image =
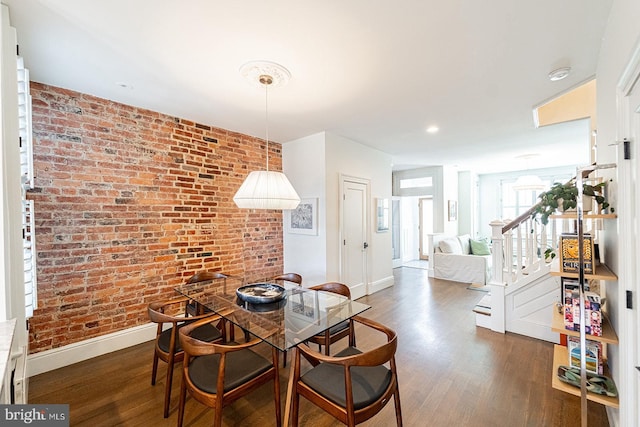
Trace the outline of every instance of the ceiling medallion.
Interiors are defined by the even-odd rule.
[[[242,76],[254,86],[264,88],[264,76],[270,77],[271,81],[267,83],[272,88],[285,86],[291,78],[291,73],[286,68],[279,64],[268,61],[250,61],[240,66],[240,72]]]

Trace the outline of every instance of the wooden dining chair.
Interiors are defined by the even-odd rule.
[[[395,355],[397,347],[397,337],[394,331],[383,325],[356,315],[354,321],[386,335],[386,343],[364,352],[354,347],[349,347],[333,356],[327,356],[313,350],[305,344],[299,344],[297,356],[293,362],[293,371],[292,422],[293,427],[298,426],[299,409],[300,405],[299,398],[303,396],[312,403],[319,407],[347,426],[354,426],[371,418],[382,410],[393,396],[397,426],[402,426],[402,418]],[[307,359],[313,367],[301,375],[301,357]]]
[[[187,391],[196,401],[215,409],[214,426],[218,427],[222,425],[222,412],[224,407],[241,397],[246,395],[264,384],[272,381],[274,394],[276,425],[281,426],[280,390],[277,348],[271,347],[272,354],[271,361],[251,349],[261,343],[261,338],[240,344],[234,343],[221,344],[205,342],[196,337],[197,328],[209,324],[208,318],[179,329],[180,342],[185,353],[183,364],[183,373],[180,394],[178,420],[178,427],[182,427],[184,416]]]
[[[186,283],[189,284],[228,278],[228,275],[220,272],[202,271],[196,273],[189,278]],[[209,310],[192,300],[188,300],[186,307],[186,314],[192,316],[204,313]]]
[[[295,283],[299,285],[302,285],[302,277],[300,274],[294,273],[285,273],[280,275],[276,276],[271,279],[273,281],[287,281]]]
[[[330,345],[335,342],[345,337],[349,336],[349,346],[355,347],[355,334],[352,320],[348,320],[340,323],[323,332],[308,339],[307,341],[315,343],[319,345],[319,351],[321,351],[322,346],[325,346],[325,354],[330,355]],[[330,292],[342,295],[350,299],[351,299],[350,291],[348,286],[344,284],[336,282],[328,282],[308,288],[313,290]]]
[[[163,414],[166,419],[169,413],[174,364],[181,361],[184,354],[178,340],[178,331],[188,323],[205,318],[212,321],[221,321],[220,316],[213,316],[213,313],[207,313],[192,317],[186,318],[182,312],[182,308],[189,298],[183,297],[174,300],[153,302],[148,305],[148,315],[150,320],[157,324],[157,330],[154,349],[151,384],[155,386],[159,359],[167,363],[167,369],[165,385],[164,410]],[[208,322],[193,333],[202,341],[221,341],[225,339],[224,331],[213,326]],[[165,330],[167,324],[172,326]]]

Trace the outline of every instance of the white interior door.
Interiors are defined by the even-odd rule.
[[[637,264],[640,254],[640,241],[637,237],[637,232],[640,228],[640,198],[637,190],[640,183],[640,162],[638,158],[640,143],[640,48],[631,56],[629,71],[620,80],[618,99],[621,116],[619,134],[621,138],[625,138],[629,142],[620,144],[618,148],[619,210],[618,224],[619,228],[618,265],[619,272],[618,293],[620,350],[616,380],[620,382],[620,414],[619,425],[627,425],[640,426],[640,409],[638,405],[640,394],[640,319],[639,311],[640,307],[640,271]],[[627,291],[632,293],[632,308],[626,307]]]
[[[640,199],[638,189],[640,174],[640,163],[637,158],[640,139],[640,84],[636,83],[634,89],[629,98],[630,137],[629,142],[630,160],[619,160],[623,162],[630,162],[629,168],[630,184],[627,192],[632,203],[629,204],[630,211],[629,216],[634,219],[633,229],[637,232],[640,228]],[[633,310],[625,310],[628,316],[629,332],[624,338],[631,340],[629,348],[634,352],[631,358],[632,366],[627,367],[631,374],[630,395],[635,396],[636,403],[640,392],[640,340],[638,336],[640,332],[640,317],[638,313],[640,302],[639,296],[640,288],[638,284],[639,276],[638,268],[636,262],[631,262],[629,281],[625,280],[625,288],[633,292],[635,305]],[[635,233],[631,239],[635,245],[629,249],[632,251],[627,259],[637,260],[640,255],[640,241]],[[636,404],[630,416],[633,421],[633,425],[640,426],[640,410]],[[634,373],[633,365],[638,368]],[[623,367],[622,375],[626,375]]]
[[[341,281],[349,286],[352,299],[356,299],[367,294],[367,274],[368,220],[369,216],[367,203],[369,190],[369,181],[349,178],[343,178],[342,230],[342,258]]]

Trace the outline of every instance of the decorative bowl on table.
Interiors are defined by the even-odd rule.
[[[236,294],[239,299],[243,301],[255,304],[266,303],[271,303],[279,301],[283,299],[285,294],[285,290],[282,286],[272,283],[255,283],[253,284],[248,284],[236,289]]]

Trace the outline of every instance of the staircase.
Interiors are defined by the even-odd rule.
[[[551,263],[543,257],[545,252],[557,238],[555,221],[550,221],[546,227],[531,219],[531,209],[514,220],[506,222],[498,220],[491,222],[492,234],[492,277],[488,284],[490,292],[483,297],[474,308],[477,326],[488,328],[497,332],[512,332],[552,342],[559,342],[559,334],[551,332],[551,309],[560,299],[560,278],[550,275]]]

